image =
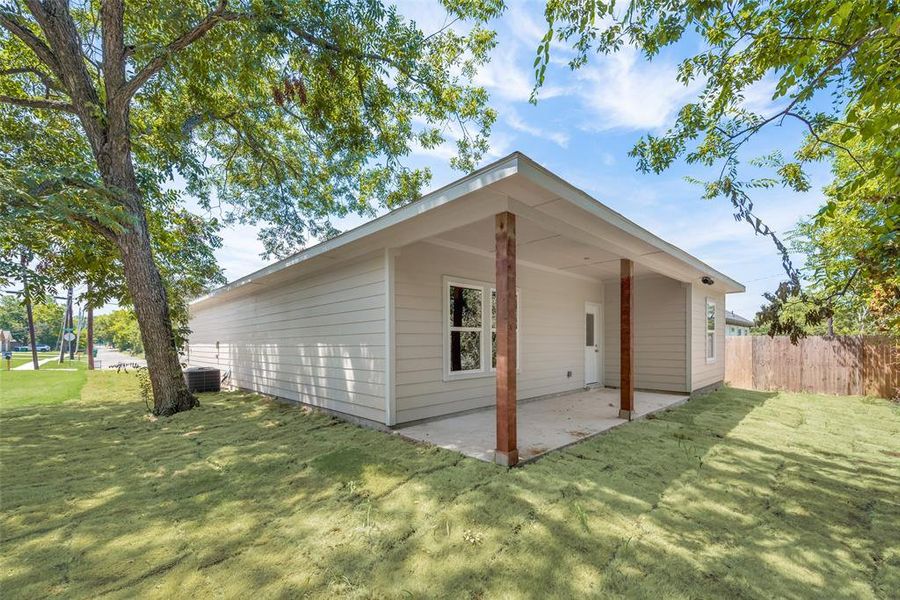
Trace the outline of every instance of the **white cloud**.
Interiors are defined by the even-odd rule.
[[[533,87],[533,82],[529,75],[519,66],[517,59],[517,46],[511,43],[499,46],[494,51],[490,62],[479,69],[474,78],[474,83],[491,91],[492,96],[511,101],[528,101]]]
[[[749,86],[744,90],[743,95],[744,98],[740,105],[743,109],[765,116],[775,113],[782,108],[789,101],[783,97],[776,100],[773,99],[777,83],[774,77],[767,77]]]
[[[454,141],[446,140],[435,147],[427,148],[424,147],[416,141],[411,146],[411,154],[414,156],[432,158],[447,162],[457,154],[458,150]]]
[[[511,153],[513,141],[510,137],[502,133],[493,132],[489,141],[489,147],[486,153],[486,158],[495,159],[501,158]]]
[[[247,225],[235,225],[221,229],[220,234],[223,239],[223,246],[215,251],[217,262],[222,268],[228,281],[232,281],[238,278],[253,272],[265,266],[270,261],[265,261],[260,257],[264,249],[258,237],[259,227]]]
[[[563,148],[567,147],[571,137],[566,133],[562,131],[545,129],[525,122],[513,108],[510,107],[500,112],[505,116],[505,122],[513,129],[527,134],[540,139],[551,141]]]
[[[624,47],[617,53],[606,56],[595,56],[590,63],[575,74],[580,83],[577,92],[583,103],[596,118],[584,126],[587,131],[600,131],[614,129],[660,129],[670,124],[681,105],[700,88],[699,81],[685,87],[676,80],[676,65],[658,58],[653,62],[647,62],[634,47]]]
[[[486,88],[494,98],[515,102],[528,102],[535,83],[533,74],[529,67],[533,62],[533,55],[524,55],[521,46],[510,39],[497,46],[492,54],[490,62],[479,69],[473,80],[475,84]],[[540,98],[544,100],[567,94],[571,90],[567,87],[554,85],[545,85],[540,88],[539,93]]]

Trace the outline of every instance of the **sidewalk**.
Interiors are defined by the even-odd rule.
[[[105,369],[113,367],[121,363],[125,363],[130,367],[136,365],[146,367],[146,361],[141,358],[137,358],[129,354],[124,353],[117,350],[105,347],[99,347],[97,358],[100,362],[100,365]]]
[[[32,361],[26,363],[13,368],[12,370],[34,370],[34,365]],[[40,360],[39,359],[38,365],[40,366],[58,359],[52,357]]]

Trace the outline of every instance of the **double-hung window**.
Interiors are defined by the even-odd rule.
[[[706,297],[706,362],[711,363],[715,361],[716,357],[716,350],[715,346],[716,338],[716,306],[715,302],[712,298]]]
[[[444,358],[445,379],[454,379],[489,375],[496,369],[496,328],[497,322],[496,299],[496,290],[491,283],[451,278],[444,278],[444,319],[445,323]],[[517,332],[518,328],[519,309],[517,310]],[[517,289],[517,305],[519,296]]]
[[[482,287],[459,283],[448,283],[449,345],[449,373],[476,373],[483,370],[484,299],[484,291]]]

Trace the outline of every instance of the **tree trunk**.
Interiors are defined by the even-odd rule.
[[[36,347],[36,337],[34,324],[32,303],[27,274],[27,259],[25,255],[21,256],[23,288],[23,298],[26,310],[27,323],[33,364],[33,368],[39,371],[39,362]]]
[[[137,316],[154,396],[154,415],[170,415],[198,405],[183,379],[171,323],[165,287],[152,255],[144,207],[138,187],[131,151],[129,109],[132,93],[124,93],[126,77],[126,53],[124,43],[124,2],[101,2],[100,18],[105,98],[98,92],[83,60],[81,38],[66,1],[27,2],[53,51],[38,52],[39,57],[57,74],[70,97],[76,113],[83,126],[104,185],[121,193],[120,202],[133,223],[122,233],[98,226],[99,230],[116,244],[121,254],[125,279]]]
[[[195,407],[200,403],[189,391],[183,377],[169,313],[167,294],[161,277],[153,259],[145,220],[142,214],[134,229],[119,236],[117,242],[122,257],[125,278],[136,312],[154,397],[154,415],[169,416]]]

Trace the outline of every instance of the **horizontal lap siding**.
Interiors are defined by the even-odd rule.
[[[493,283],[495,276],[494,261],[490,258],[425,243],[420,243],[403,249],[397,260],[395,301],[397,322],[396,353],[398,423],[495,404],[495,378],[491,376],[443,382],[443,275]],[[586,301],[601,302],[603,290],[599,284],[518,265],[517,286],[520,290],[520,361],[518,379],[518,397],[522,399],[581,388],[584,380],[584,305]]]
[[[635,387],[668,391],[686,391],[687,386],[686,377],[687,314],[685,292],[681,282],[662,276],[636,278],[634,293],[634,355]],[[604,384],[612,386],[619,386],[620,354],[620,322],[619,281],[605,283],[605,294],[604,317],[607,327],[604,339]]]
[[[211,366],[230,371],[232,385],[378,421],[384,422],[385,324],[384,301],[384,264],[381,255],[312,274],[303,278],[261,289],[250,295],[192,308],[189,362],[193,366]]]
[[[712,292],[708,287],[697,284],[692,287],[692,391],[700,389],[723,381],[725,376],[725,298],[724,294]],[[711,363],[706,362],[706,297],[714,299],[716,303],[716,354],[715,361]]]

